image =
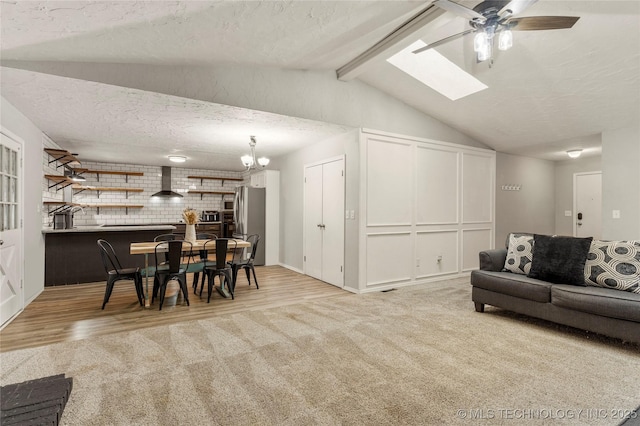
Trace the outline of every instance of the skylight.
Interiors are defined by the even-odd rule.
[[[388,59],[389,63],[426,85],[452,100],[456,100],[488,88],[486,85],[460,68],[434,49],[430,49],[417,54],[411,52],[427,45],[419,40]]]

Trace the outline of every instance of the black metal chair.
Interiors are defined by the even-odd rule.
[[[204,246],[205,251],[209,245],[215,243],[215,262],[207,261],[203,269],[205,275],[207,279],[208,287],[208,296],[207,303],[209,303],[214,285],[214,280],[217,275],[220,281],[220,288],[222,289],[226,283],[233,300],[234,298],[234,291],[233,276],[231,268],[227,263],[226,259],[228,250],[236,251],[237,247],[237,243],[234,239],[223,238],[207,241]],[[204,284],[204,280],[200,290],[200,297],[202,294]]]
[[[191,257],[187,256],[186,264],[181,263],[182,259],[183,245],[187,245],[189,248],[188,252],[191,252],[192,243],[181,240],[170,240],[161,242],[155,246],[155,270],[152,303],[159,294],[160,299],[159,310],[161,310],[164,302],[167,283],[171,280],[176,280],[178,281],[186,303],[189,306],[188,292],[186,283],[187,279],[186,275],[189,265]],[[166,262],[162,264],[162,259],[166,253]]]
[[[244,269],[247,277],[248,283],[250,286],[250,272],[252,272],[256,288],[259,289],[254,267],[254,261],[260,240],[260,236],[257,234],[252,234],[247,237],[246,241],[251,244],[249,257],[244,256],[240,259],[234,259],[228,263],[232,269],[234,286],[237,281],[237,274],[240,269]]]
[[[129,268],[123,268],[111,244],[104,239],[98,239],[97,242],[107,277],[107,283],[102,309],[104,309],[112,293],[115,282],[121,280],[133,280],[140,305],[144,307],[144,295],[143,290],[142,275],[139,267]]]
[[[193,253],[190,254],[193,255],[193,263],[190,268],[188,272],[193,272],[193,281],[192,286],[194,290],[194,295],[196,292],[200,274],[203,270],[205,265],[208,258],[208,252],[204,248],[198,252],[199,258],[198,260]],[[214,240],[218,238],[217,235],[209,233],[200,233],[196,234],[196,240]],[[204,285],[204,279],[205,275],[203,272],[202,281],[202,285]]]

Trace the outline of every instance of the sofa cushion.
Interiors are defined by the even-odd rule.
[[[593,240],[590,249],[585,265],[585,284],[588,286],[595,286],[627,291],[640,294],[640,241],[609,241]]]
[[[525,235],[517,236],[514,234],[510,234],[507,256],[504,265],[504,269],[514,273],[527,275],[530,271],[532,260],[532,252],[534,241],[533,235]]]
[[[530,278],[524,275],[509,273],[511,272],[498,272],[474,270],[471,274],[471,284],[476,287],[495,292],[543,303],[548,303],[551,299],[550,292],[551,284],[540,280]]]
[[[528,275],[529,277],[560,284],[568,284],[584,286],[584,270],[585,262],[590,248],[592,237],[584,238],[540,235],[534,234],[534,242],[533,259],[530,271]]]
[[[638,294],[596,287],[581,287],[569,285],[559,285],[552,285],[551,292],[551,303],[556,306],[602,316],[619,319],[632,321],[640,323],[640,294]]]

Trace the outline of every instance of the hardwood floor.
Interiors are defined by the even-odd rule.
[[[263,309],[292,304],[302,301],[332,297],[354,297],[353,294],[331,285],[279,266],[255,267],[260,288],[256,289],[255,285],[248,286],[245,275],[240,271],[236,288],[235,300],[225,299],[214,290],[209,304],[204,290],[201,298],[191,291],[189,295],[190,306],[186,306],[177,285],[170,284],[162,311],[158,311],[158,300],[150,308],[139,307],[132,281],[116,282],[111,298],[103,311],[101,307],[106,283],[102,282],[65,286],[48,287],[22,313],[0,332],[0,352],[46,345],[59,342],[79,340],[90,337],[228,314],[248,310]],[[191,274],[189,274],[189,289],[191,290]]]

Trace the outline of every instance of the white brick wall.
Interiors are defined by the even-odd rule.
[[[127,211],[123,208],[100,208],[90,207],[77,212],[74,216],[74,225],[154,224],[180,223],[182,210],[187,207],[199,210],[220,210],[222,206],[222,196],[210,194],[198,194],[188,194],[188,189],[211,191],[224,191],[233,192],[236,186],[248,183],[248,174],[243,172],[221,171],[172,167],[172,190],[183,194],[183,198],[173,199],[150,197],[161,189],[161,167],[110,163],[86,162],[82,160],[82,167],[92,170],[127,171],[142,172],[144,176],[128,176],[128,183],[123,175],[96,174],[92,173],[84,174],[87,180],[81,186],[129,188],[142,188],[144,192],[129,192],[119,191],[100,192],[99,197],[97,191],[73,191],[73,202],[84,204],[120,204],[143,205],[143,208],[132,208]],[[43,177],[43,200],[63,200],[62,191],[48,190],[48,186],[53,183]],[[48,163],[52,158],[43,151],[43,174],[64,175],[63,167],[57,169]],[[187,179],[188,175],[244,178],[245,182],[233,181],[225,181],[223,186],[222,181],[193,179]],[[52,218],[44,207],[43,226],[51,226]],[[61,148],[53,142],[45,137],[44,147]],[[226,200],[232,199],[233,195],[225,195]]]

